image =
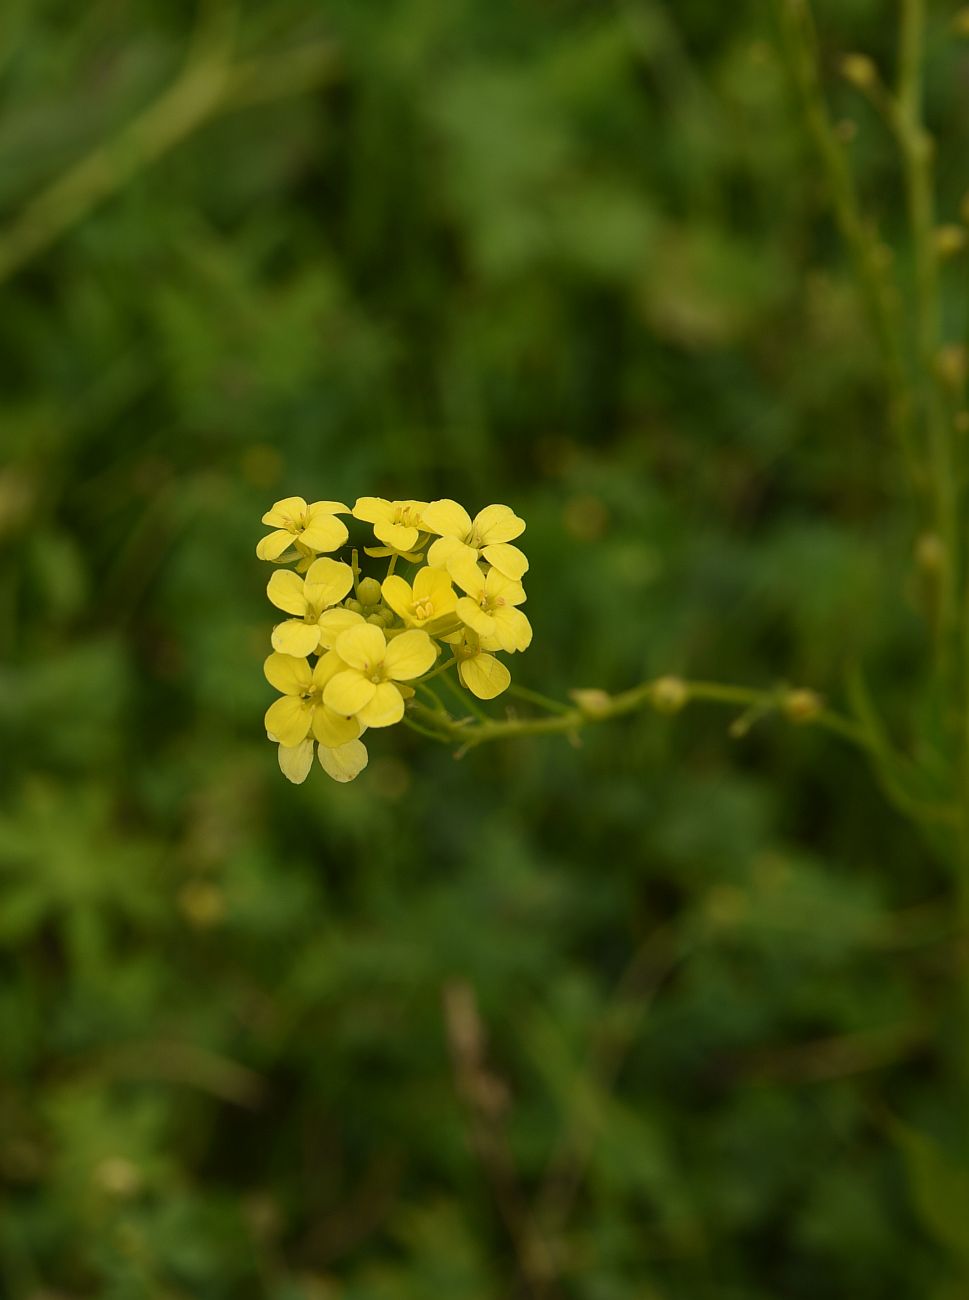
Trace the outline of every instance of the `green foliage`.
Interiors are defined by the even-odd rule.
[[[519,680],[554,695],[582,685],[617,690],[665,671],[768,687],[791,680],[838,698],[862,657],[878,726],[894,736],[910,713],[925,594],[910,568],[912,513],[899,503],[881,370],[773,29],[759,5],[424,0],[186,4],[40,1],[3,7],[0,141],[0,1042],[0,1291],[16,1300],[88,1297],[229,1300],[478,1300],[514,1296],[611,1300],[953,1299],[969,1282],[960,1206],[969,1174],[960,925],[939,840],[911,829],[854,749],[771,718],[731,740],[722,711],[636,716],[584,730],[578,748],[555,736],[484,746],[461,759],[400,730],[372,739],[370,768],[351,786],[285,784],[263,734],[267,570],[253,558],[262,510],[290,491],[351,500],[359,493],[509,502],[528,522],[529,614],[536,632]],[[858,119],[852,154],[864,192],[907,275],[901,191],[881,124],[845,86],[829,86],[837,111]],[[931,102],[949,221],[968,177],[959,135],[965,55],[940,20],[931,33]],[[820,8],[823,68],[858,47],[889,63],[883,5],[857,0]],[[885,766],[883,784],[937,802],[929,742],[918,783],[905,765]],[[953,330],[959,271],[944,271]]]

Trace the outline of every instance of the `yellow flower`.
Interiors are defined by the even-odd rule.
[[[525,530],[525,522],[506,505],[490,505],[478,512],[473,521],[462,506],[449,498],[431,502],[423,511],[422,519],[425,530],[440,535],[427,552],[428,564],[445,567],[453,572],[453,562],[478,561],[480,556],[510,579],[518,582],[529,568],[527,558],[518,548],[507,544]]]
[[[483,639],[473,631],[466,629],[458,637],[449,639],[453,645],[459,679],[464,686],[479,699],[490,700],[503,692],[510,685],[511,676],[506,666],[489,651],[499,648],[496,643],[487,638]]]
[[[381,591],[386,604],[397,613],[408,627],[423,628],[444,616],[453,613],[457,604],[457,596],[452,587],[450,578],[443,569],[426,567],[417,572],[412,586],[398,575],[393,575],[384,580]]]
[[[324,702],[324,689],[334,676],[341,673],[345,666],[334,652],[327,652],[311,669],[308,660],[274,652],[265,660],[264,671],[267,681],[283,694],[268,709],[265,716],[266,731],[287,748],[296,747],[312,734],[323,745],[334,748],[359,737],[361,726],[357,719],[335,710]]]
[[[396,683],[419,677],[432,666],[438,649],[425,632],[417,630],[403,632],[388,643],[382,629],[370,624],[348,628],[337,637],[335,653],[343,663],[343,668],[330,678],[324,690],[324,702],[338,714],[353,716],[364,726],[377,728],[393,725],[404,715],[404,698]]]
[[[339,513],[350,513],[349,508],[339,501],[320,501],[309,504],[301,497],[289,497],[276,502],[262,518],[263,523],[272,526],[274,530],[260,540],[256,549],[257,558],[276,562],[291,546],[296,546],[301,555],[307,556],[319,552],[332,552],[348,540],[347,527],[334,516]]]
[[[343,783],[353,780],[367,765],[368,755],[365,745],[357,738],[334,747],[327,747],[321,743],[316,746],[318,759],[325,772],[334,780]],[[290,747],[278,744],[278,758],[281,771],[293,783],[299,784],[305,781],[312,764],[314,744],[312,739],[308,738],[296,746]]]
[[[519,582],[511,580],[494,567],[485,575],[477,564],[456,565],[455,580],[467,594],[457,601],[456,612],[462,622],[483,637],[494,639],[498,647],[508,652],[525,650],[532,640],[532,630],[526,615],[515,607],[524,602],[526,598],[524,590]]]
[[[322,648],[329,650],[334,648],[339,635],[350,627],[357,626],[363,626],[367,620],[359,613],[342,607],[325,610],[319,619],[320,637],[320,644]]]
[[[280,653],[300,658],[316,652],[321,643],[320,615],[345,598],[353,584],[353,573],[349,565],[328,558],[320,558],[311,565],[304,578],[290,570],[278,570],[272,574],[267,587],[267,596],[277,608],[296,616],[275,626],[272,635],[272,647]]]
[[[413,500],[389,501],[375,497],[359,497],[355,503],[352,513],[354,518],[371,523],[376,537],[391,552],[412,553],[417,543],[422,527],[421,515],[427,503]],[[382,548],[368,549],[367,554],[378,553]]]

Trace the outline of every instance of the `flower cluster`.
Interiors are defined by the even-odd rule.
[[[277,501],[261,520],[273,530],[258,542],[257,557],[283,566],[270,577],[266,595],[286,617],[272,629],[272,652],[264,663],[265,678],[281,693],[264,716],[267,734],[278,746],[280,770],[294,783],[304,781],[312,764],[314,742],[321,767],[336,781],[351,781],[366,766],[368,755],[361,738],[365,730],[390,726],[404,719],[409,703],[434,690],[424,684],[454,671],[456,686],[485,701],[495,698],[510,685],[510,672],[497,653],[524,651],[531,641],[532,629],[520,607],[526,598],[521,581],[529,566],[524,553],[512,544],[526,525],[507,505],[488,505],[472,519],[462,506],[448,498],[431,502],[360,497],[351,509],[337,500],[308,503],[299,496]],[[355,548],[348,563],[331,556],[350,541],[343,515],[371,525],[376,545],[364,546],[365,556],[388,562],[383,578],[363,575]]]

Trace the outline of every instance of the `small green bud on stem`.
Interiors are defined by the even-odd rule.
[[[653,683],[651,693],[651,701],[655,709],[659,712],[667,714],[673,714],[679,712],[687,703],[689,699],[689,690],[687,684],[680,678],[673,676],[665,676],[658,679]]]

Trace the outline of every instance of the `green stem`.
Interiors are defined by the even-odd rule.
[[[925,489],[913,429],[913,403],[905,364],[896,304],[886,274],[882,247],[863,214],[853,175],[829,114],[821,85],[815,32],[807,0],[776,0],[793,74],[803,104],[806,120],[825,174],[837,224],[850,251],[865,306],[882,355],[889,391],[888,415],[891,428],[912,483],[919,492]]]
[[[492,741],[530,735],[578,733],[586,725],[608,721],[656,706],[656,685],[664,678],[645,682],[621,694],[603,697],[593,709],[571,708],[561,704],[555,716],[544,718],[495,720],[487,718],[478,709],[479,721],[469,725],[458,725],[451,721],[446,728],[449,740],[459,740],[466,749]],[[730,684],[705,681],[682,681],[682,705],[696,701],[748,708],[756,707],[767,713],[780,711],[788,695],[787,691],[761,690]],[[814,725],[865,751],[870,750],[870,741],[864,729],[842,715],[828,709],[821,709],[800,721],[804,725]]]
[[[553,713],[566,713],[570,711],[569,706],[549,698],[530,689],[513,684],[507,688],[506,694],[514,696]]]
[[[452,656],[437,667],[431,672],[421,677],[418,682],[413,683],[414,685],[427,683],[446,671],[456,664],[456,658]]]

